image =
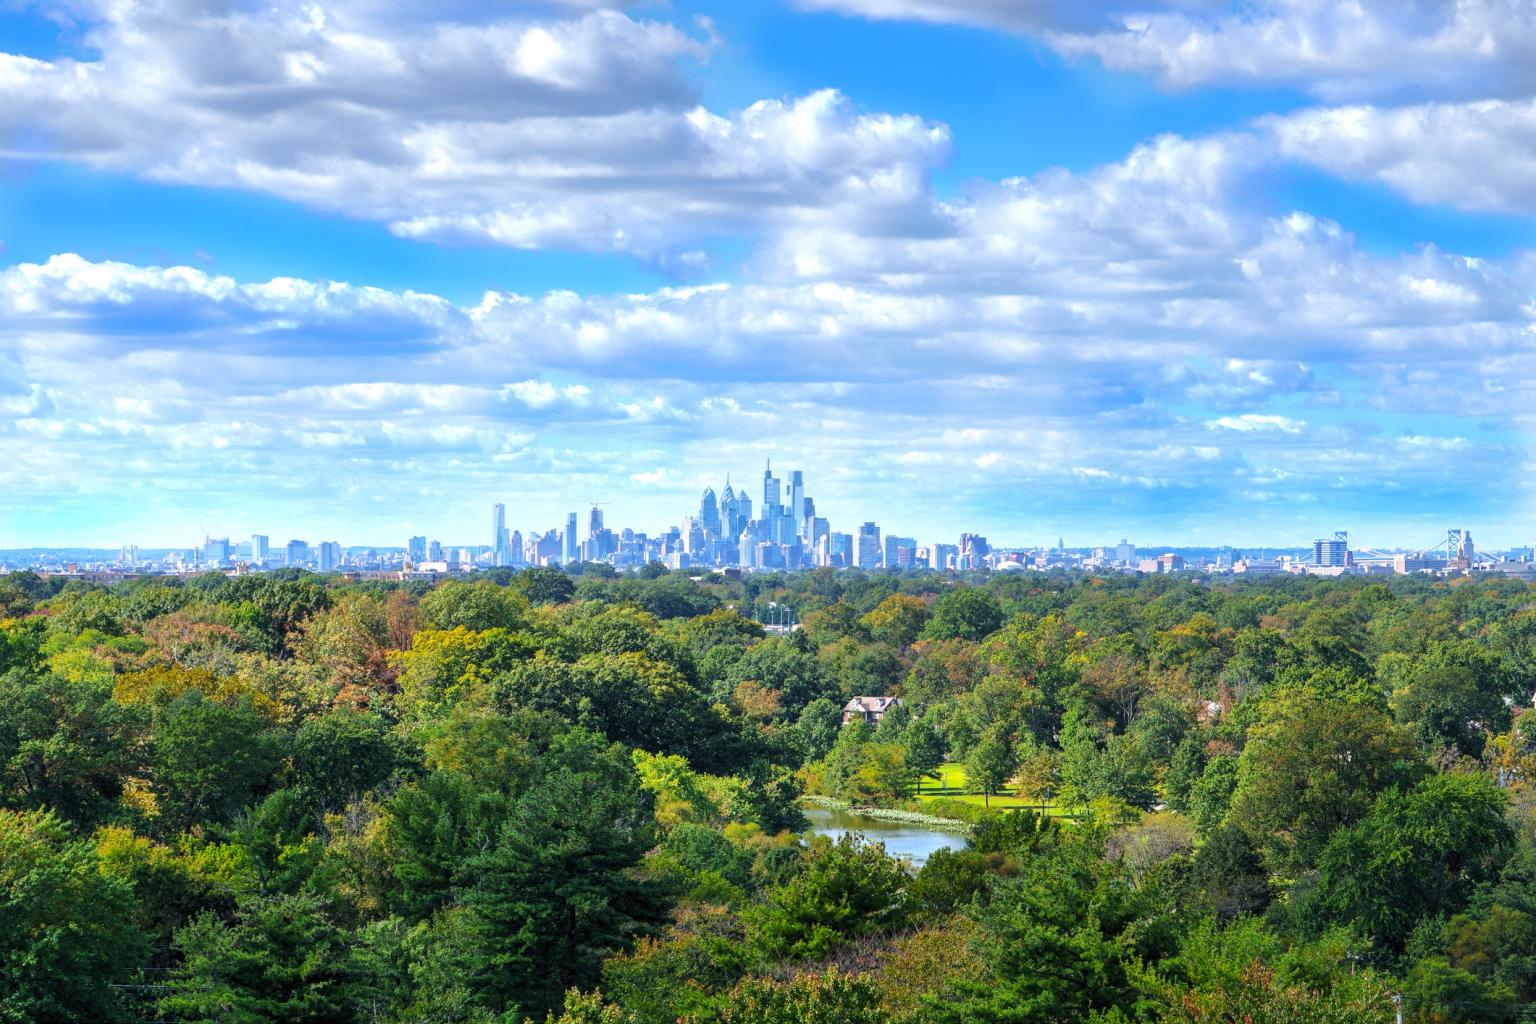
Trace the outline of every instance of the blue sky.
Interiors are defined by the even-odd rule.
[[[418,6],[379,1],[73,3],[15,5],[0,13],[0,490],[0,544],[191,544],[206,532],[396,544],[412,533],[477,543],[492,500],[523,530],[551,528],[591,499],[609,502],[609,518],[653,531],[686,515],[704,484],[757,479],[764,459],[805,471],[819,510],[845,530],[868,518],[925,543],[977,529],[999,542],[1296,544],[1344,527],[1363,543],[1417,545],[1464,525],[1485,545],[1531,542],[1530,436],[1536,361],[1536,16],[1505,3],[1156,0],[768,0],[757,4],[560,2]]]

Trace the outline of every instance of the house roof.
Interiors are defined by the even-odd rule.
[[[883,712],[901,701],[898,697],[890,696],[854,696],[844,707],[844,711]]]

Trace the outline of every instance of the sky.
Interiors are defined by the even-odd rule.
[[[413,535],[488,544],[492,501],[526,534],[602,501],[609,521],[655,532],[696,510],[700,491],[802,469],[819,513],[846,531],[867,519],[924,543],[979,531],[996,543],[1297,545],[1342,529],[1360,546],[1432,546],[1449,527],[1471,528],[1481,547],[1529,544],[1536,535],[1536,6],[1525,0],[702,0],[394,3],[389,0],[0,0],[0,546],[193,546],[206,534],[400,546]]]

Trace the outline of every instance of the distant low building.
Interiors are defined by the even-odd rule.
[[[889,709],[901,703],[900,698],[891,696],[855,696],[843,707],[843,724],[847,725],[857,718],[872,726],[877,725]]]

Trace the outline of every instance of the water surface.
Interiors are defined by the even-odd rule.
[[[942,848],[960,849],[966,845],[964,837],[954,833],[940,831],[907,822],[900,822],[871,817],[846,810],[817,806],[804,807],[805,816],[811,824],[810,832],[835,838],[848,833],[862,834],[869,841],[883,843],[888,854],[910,860],[914,866],[921,867],[933,852]]]

